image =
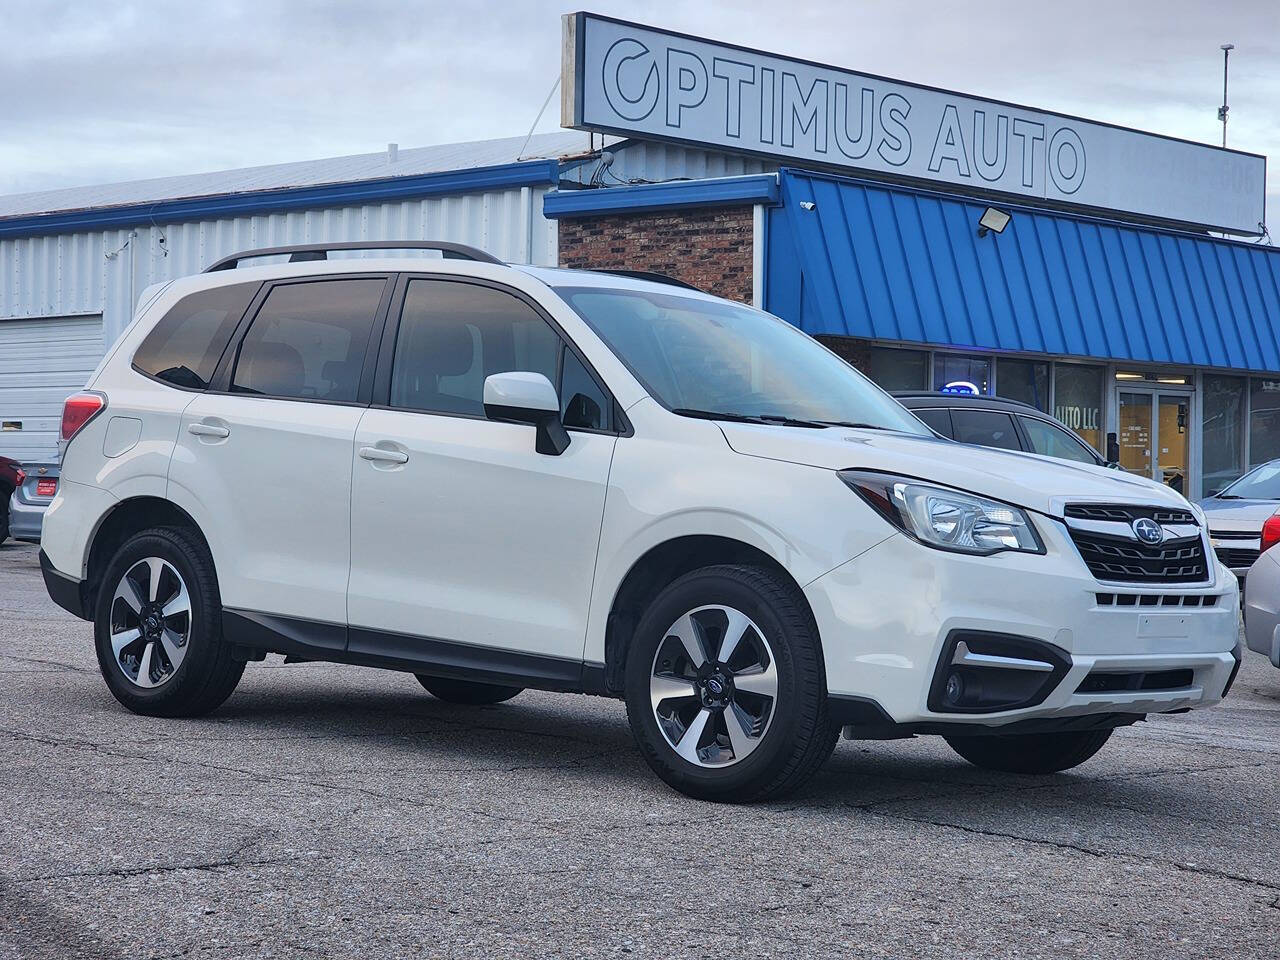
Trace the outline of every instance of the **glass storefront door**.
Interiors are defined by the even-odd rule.
[[[1118,395],[1118,439],[1120,450],[1120,464],[1126,471],[1155,479],[1184,494],[1189,490],[1191,434],[1194,424],[1190,411],[1192,397],[1188,394],[1157,391],[1121,390]]]

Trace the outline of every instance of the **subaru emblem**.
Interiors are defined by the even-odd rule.
[[[1133,521],[1131,527],[1135,538],[1141,543],[1154,546],[1160,544],[1164,539],[1164,529],[1152,519],[1143,517]]]

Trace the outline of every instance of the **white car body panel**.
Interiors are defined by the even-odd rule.
[[[566,658],[581,657],[605,493],[616,437],[575,431],[561,456],[543,456],[534,451],[534,426],[463,417],[371,408],[358,427],[353,464],[352,555],[348,608],[351,626]],[[408,455],[404,464],[366,460],[358,452],[367,447],[379,447]]]
[[[193,518],[205,534],[218,571],[222,600],[226,607],[331,623],[346,622],[346,588],[350,570],[351,459],[356,427],[364,411],[361,407],[210,393],[198,396],[186,409],[170,466],[168,498]],[[192,435],[192,426],[226,429],[227,438]]]

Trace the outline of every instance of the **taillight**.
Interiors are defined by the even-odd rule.
[[[1267,519],[1263,526],[1261,536],[1261,551],[1266,551],[1280,542],[1280,511]]]
[[[83,392],[72,395],[65,401],[61,423],[60,440],[64,443],[71,439],[100,412],[106,407],[106,396],[95,392]]]
[[[25,472],[19,467],[15,469],[16,485],[20,487],[25,482],[26,476]]]

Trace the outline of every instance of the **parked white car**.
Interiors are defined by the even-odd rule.
[[[1202,515],[1171,489],[1102,468],[939,440],[899,404],[807,335],[763,312],[674,285],[620,275],[513,266],[456,245],[408,243],[448,255],[329,259],[319,248],[291,248],[291,262],[245,268],[248,253],[145,294],[137,317],[65,412],[62,484],[44,520],[41,563],[53,599],[94,624],[99,665],[114,696],[134,712],[163,716],[204,714],[227,699],[248,662],[270,653],[410,671],[448,702],[498,703],[529,687],[621,697],[646,761],[669,785],[694,796],[728,801],[774,797],[799,786],[823,764],[838,738],[941,734],[965,758],[988,769],[1046,774],[1089,759],[1119,725],[1220,700],[1239,665],[1237,583],[1210,551]]]

